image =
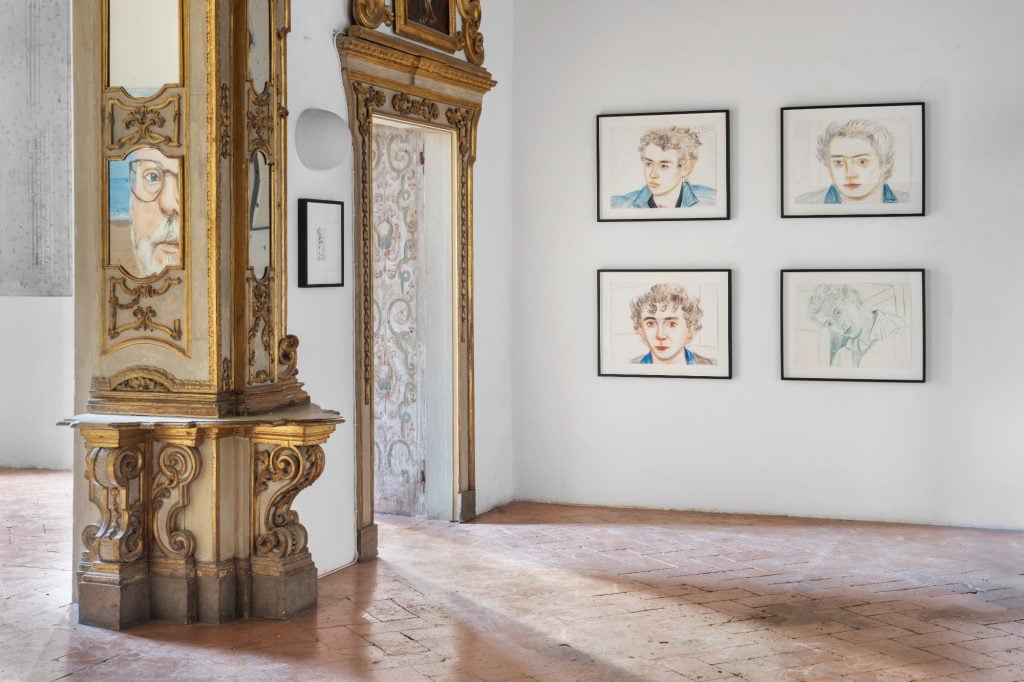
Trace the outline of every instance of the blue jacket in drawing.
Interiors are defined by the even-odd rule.
[[[716,190],[710,187],[683,182],[675,207],[691,207],[699,203],[714,205],[716,201]],[[611,202],[611,208],[656,208],[650,189],[645,184],[644,188],[622,195],[612,195]]]
[[[825,189],[819,190],[803,194],[797,197],[796,202],[804,204],[830,204],[835,205],[844,203],[843,196],[834,184]],[[885,204],[892,204],[911,201],[908,193],[892,190],[888,184],[884,184],[882,190],[881,202]]]
[[[716,361],[698,354],[684,347],[684,356],[686,365],[717,365]],[[644,355],[633,359],[633,362],[640,364],[653,364],[652,352],[649,352]]]

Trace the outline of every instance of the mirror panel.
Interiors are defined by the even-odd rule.
[[[262,153],[257,152],[249,166],[249,264],[258,278],[262,277],[271,263],[271,232],[270,228],[271,216],[270,212],[271,196],[271,176],[269,167]]]
[[[166,84],[180,84],[180,33],[179,0],[108,0],[109,15],[109,87],[123,87],[132,97],[143,98],[150,97]]]
[[[248,0],[248,22],[249,42],[248,65],[249,77],[257,94],[262,92],[270,78],[271,54],[271,33],[270,0]]]

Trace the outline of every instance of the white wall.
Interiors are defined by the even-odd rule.
[[[1019,340],[1024,334],[1024,291],[1017,276],[1024,240],[1019,218],[1024,210],[1024,139],[1021,134],[1024,5],[993,0],[967,4],[866,0],[853,11],[839,4],[808,0],[697,2],[674,0],[637,0],[624,11],[618,2],[519,0],[516,5],[514,70],[516,75],[514,186],[517,210],[512,337],[518,499],[1024,528],[1024,425]],[[928,382],[924,385],[781,381],[779,375],[778,270],[803,267],[927,267]],[[779,108],[783,106],[918,101],[926,101],[928,213],[924,218],[779,219]],[[707,266],[734,269],[733,381],[602,377],[596,376],[596,269]],[[732,220],[727,222],[597,223],[595,215],[595,115],[602,113],[677,111],[728,107],[732,115]]]
[[[516,464],[513,442],[513,419],[512,366],[514,350],[512,327],[513,275],[519,269],[512,255],[519,225],[515,219],[514,175],[511,163],[514,139],[513,2],[498,0],[484,3],[481,31],[485,39],[485,66],[499,84],[485,96],[478,131],[477,160],[474,173],[474,219],[475,411],[477,512],[481,513],[512,500],[514,496]]]
[[[486,42],[486,65],[500,84],[485,98],[479,129],[475,192],[476,344],[477,504],[480,512],[512,499],[514,480],[511,425],[511,262],[509,258],[514,233],[510,187],[511,122],[512,12],[510,3],[486,9],[482,29]],[[289,332],[300,337],[299,376],[314,402],[350,418],[354,411],[354,344],[353,311],[354,275],[352,151],[349,143],[343,164],[329,171],[310,171],[302,165],[293,146],[288,160],[289,226]],[[348,5],[334,0],[303,0],[292,5],[292,31],[289,38],[289,140],[294,140],[294,126],[303,110],[313,107],[333,112],[347,120],[348,114],[333,33],[348,26]],[[340,426],[325,447],[327,466],[320,480],[297,498],[294,506],[309,531],[311,550],[321,573],[348,564],[355,557],[354,430],[351,420]],[[345,201],[345,287],[301,290],[297,285],[297,202],[299,197]]]
[[[299,336],[299,377],[314,403],[338,411],[347,419],[325,445],[326,468],[319,480],[297,497],[294,505],[309,533],[309,546],[321,574],[348,564],[355,559],[355,439],[352,418],[354,410],[354,362],[352,188],[352,146],[346,143],[343,164],[327,171],[310,171],[300,162],[294,144],[290,143],[288,163],[288,332]],[[289,140],[294,143],[296,122],[304,109],[315,108],[330,111],[348,120],[347,109],[333,33],[348,26],[348,5],[328,0],[317,0],[292,4],[292,28],[288,44],[288,76]],[[337,200],[345,202],[344,288],[298,288],[298,198]]]
[[[73,342],[74,336],[73,313],[73,299],[69,297],[0,297],[0,320],[4,320],[6,332],[0,336],[0,352],[5,357],[4,388],[0,393],[0,467],[21,467],[59,469],[71,469],[73,433],[69,428],[55,426],[58,421],[73,414]]]

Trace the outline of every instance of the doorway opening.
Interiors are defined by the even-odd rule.
[[[457,330],[454,299],[456,268],[454,233],[456,142],[453,131],[377,115],[372,119],[372,211],[373,403],[374,502],[376,512],[458,521],[457,499],[456,372]]]

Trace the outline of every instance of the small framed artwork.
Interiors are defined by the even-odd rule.
[[[781,275],[781,329],[782,379],[862,381],[925,382],[925,281],[923,269],[880,269],[876,270],[782,270]]]
[[[731,270],[598,270],[598,375],[605,376],[731,378]]]
[[[336,287],[343,286],[344,241],[343,237],[344,209],[344,202],[324,200],[299,199],[299,259],[298,267],[300,287]]]
[[[825,107],[790,107],[781,109],[781,214],[783,218],[810,217],[919,216],[925,215],[925,191],[924,102],[898,104],[852,105]]]
[[[729,112],[724,110],[668,113],[605,115],[597,115],[598,196],[598,221],[726,219],[730,218],[729,173]]]
[[[455,0],[394,0],[395,18],[395,29],[397,34],[440,49],[453,54],[458,48],[458,41],[456,31]]]

